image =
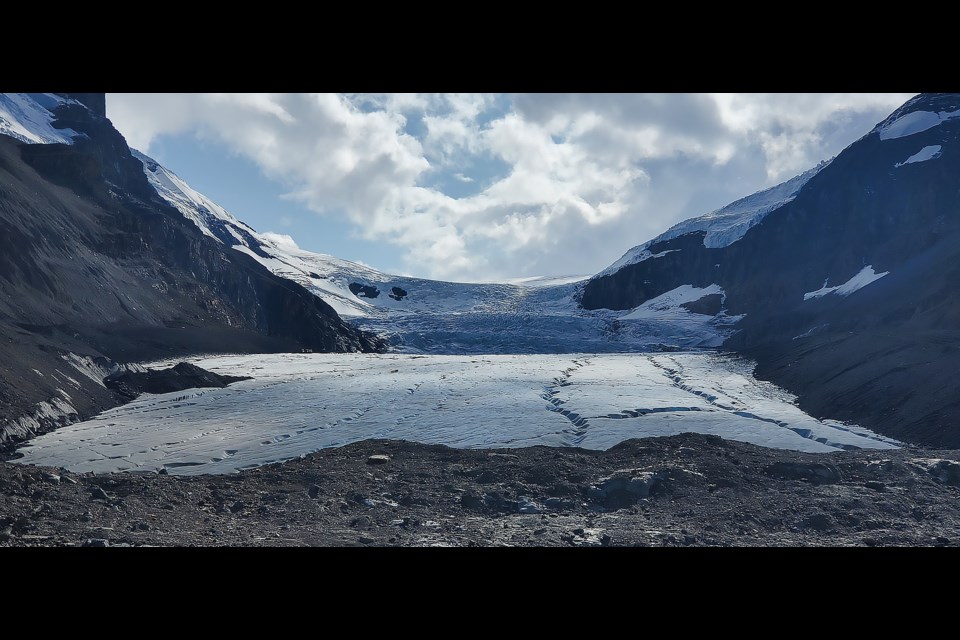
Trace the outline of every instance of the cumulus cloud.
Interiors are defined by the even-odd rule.
[[[424,276],[466,280],[597,272],[625,252],[682,219],[706,212],[752,192],[776,184],[832,156],[909,98],[909,94],[343,94],[110,94],[108,113],[132,145],[146,151],[159,136],[188,134],[216,141],[253,160],[266,176],[284,185],[290,197],[318,214],[348,219],[363,237],[396,245],[404,251],[403,271]],[[289,236],[274,235],[274,241],[294,243]]]
[[[299,250],[300,248],[294,239],[289,235],[272,232],[264,232],[259,234],[266,240],[281,248],[289,250]]]

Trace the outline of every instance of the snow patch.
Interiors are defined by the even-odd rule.
[[[680,305],[699,300],[707,295],[718,294],[725,296],[724,290],[718,284],[712,284],[704,288],[698,288],[691,285],[683,285],[645,302],[626,315],[622,316],[621,320],[645,319],[660,316],[662,311],[673,311],[685,314],[691,313]]]
[[[69,128],[58,129],[53,126],[54,118],[52,111],[62,104],[69,103],[78,103],[74,100],[48,93],[0,93],[0,134],[12,137],[29,144],[72,144],[74,137],[83,135]]]
[[[824,296],[832,293],[845,297],[881,278],[890,273],[888,272],[876,273],[871,265],[868,265],[849,280],[841,285],[833,287],[827,287],[829,278],[825,280],[823,286],[816,291],[804,293],[804,301]]]
[[[242,227],[253,233],[252,229],[235,218],[219,205],[196,191],[174,173],[139,151],[131,149],[132,155],[144,164],[144,173],[158,194],[190,220],[206,235],[215,238],[209,227],[212,220],[219,220]],[[238,240],[243,240],[238,235]]]
[[[941,145],[930,145],[925,147],[915,154],[911,156],[903,162],[894,164],[895,168],[908,164],[922,162],[937,158],[941,155],[942,147]]]
[[[829,327],[829,323],[828,323],[815,326],[803,333],[793,337],[792,340],[804,339],[805,338],[810,337],[825,330]]]
[[[80,356],[71,352],[61,357],[75,368],[83,375],[102,387],[106,388],[103,381],[113,370],[105,368],[96,363],[93,359],[88,356]]]
[[[946,121],[960,116],[960,109],[952,112],[943,112],[913,111],[898,118],[894,121],[882,127],[878,133],[881,140],[897,139],[925,131],[937,126]]]
[[[35,410],[31,413],[6,423],[0,431],[0,441],[25,439],[35,435],[42,431],[64,426],[77,420],[79,415],[67,399],[55,397],[37,404]],[[57,391],[63,395],[70,397],[60,390]]]

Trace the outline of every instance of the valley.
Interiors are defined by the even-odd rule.
[[[921,93],[843,151],[789,180],[677,225],[632,249],[597,274],[470,283],[389,274],[352,261],[301,249],[291,236],[255,230],[151,157],[130,148],[108,118],[102,94],[0,94],[0,492],[0,546],[280,545],[493,546],[960,545],[960,420],[956,283],[960,241],[960,193],[957,188],[960,95]],[[137,393],[175,364],[194,383],[167,379],[169,393]]]

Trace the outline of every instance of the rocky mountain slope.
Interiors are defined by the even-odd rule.
[[[202,352],[365,351],[382,349],[382,341],[343,322],[331,307],[296,283],[274,275],[249,256],[210,239],[165,200],[146,179],[141,161],[132,155],[124,139],[103,114],[102,95],[17,94],[0,96],[0,252],[0,443],[14,441],[117,404],[121,399],[103,385],[103,378],[126,362]]]
[[[711,308],[706,299],[702,311],[744,316],[736,326],[740,331],[724,343],[758,360],[757,375],[774,381],[799,395],[801,407],[815,415],[850,420],[899,439],[942,446],[960,447],[960,379],[950,373],[960,367],[960,298],[956,294],[960,260],[960,94],[925,94],[915,97],[830,162],[791,181],[699,219],[683,223],[660,238],[636,248],[585,285],[581,302],[588,308],[629,309],[680,287],[716,288],[724,294]]]

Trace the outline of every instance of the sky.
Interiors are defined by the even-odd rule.
[[[301,248],[360,262],[389,273],[459,281],[493,281],[532,276],[590,275],[604,269],[630,248],[651,239],[679,221],[707,213],[754,192],[779,184],[839,153],[913,95],[908,93],[794,94],[543,94],[114,94],[107,94],[107,114],[131,145],[149,155],[257,230],[290,236]]]

